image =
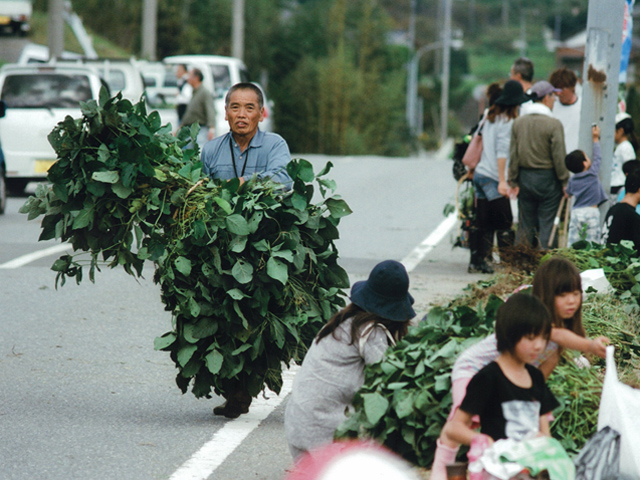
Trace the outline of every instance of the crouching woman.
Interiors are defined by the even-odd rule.
[[[409,277],[403,265],[395,261],[387,260],[376,265],[370,274],[368,280],[356,282],[351,289],[351,303],[332,317],[315,338],[294,381],[292,391],[285,410],[285,430],[291,454],[295,459],[321,445],[332,442],[335,429],[346,419],[345,410],[351,406],[355,393],[363,386],[365,365],[376,363],[382,359],[387,348],[406,334],[409,322],[415,315],[412,305],[413,299],[409,292]]]

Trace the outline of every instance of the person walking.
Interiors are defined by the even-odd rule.
[[[518,197],[519,223],[515,242],[543,249],[548,249],[554,220],[570,174],[564,162],[566,155],[563,126],[560,121],[553,117],[552,111],[557,90],[548,81],[539,81],[530,89],[534,102],[528,114],[519,116],[513,123],[510,147],[509,181]]]
[[[214,100],[210,92],[202,85],[203,79],[202,71],[197,68],[192,68],[189,72],[188,81],[193,90],[192,96],[190,100],[179,127],[191,126],[189,125],[198,124],[200,128],[196,141],[201,150],[206,142],[213,139],[215,135],[216,115],[215,111]]]
[[[499,249],[513,244],[514,234],[512,227],[513,219],[509,197],[510,189],[507,180],[512,123],[518,114],[519,105],[529,99],[518,81],[508,80],[500,94],[488,111],[482,128],[483,148],[481,158],[474,171],[473,181],[476,201],[476,221],[477,235],[470,236],[470,263],[468,269],[469,273],[492,273],[493,269],[487,262],[487,257],[491,255],[495,234]]]

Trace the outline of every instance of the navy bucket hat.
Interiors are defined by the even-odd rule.
[[[405,322],[417,315],[412,307],[414,300],[409,293],[409,277],[405,268],[401,263],[391,260],[386,260],[376,265],[370,273],[368,280],[355,282],[351,290],[351,302],[369,313],[373,313],[385,319],[400,322]]]

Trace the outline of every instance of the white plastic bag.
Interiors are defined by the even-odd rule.
[[[612,293],[613,289],[611,285],[607,279],[603,269],[600,268],[583,271],[580,275],[581,277],[583,293],[587,291],[590,287],[596,290],[600,294]]]
[[[619,432],[621,436],[620,449],[620,474],[625,477],[639,479],[640,475],[640,390],[635,389],[619,381],[614,358],[614,346],[608,346],[606,353],[606,372],[603,386],[602,395],[599,411],[598,430],[608,426]]]

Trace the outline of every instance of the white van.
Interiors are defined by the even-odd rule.
[[[35,65],[6,65],[0,68],[0,97],[6,104],[5,116],[0,119],[0,142],[4,153],[6,169],[6,186],[10,193],[21,194],[28,182],[45,180],[49,167],[56,161],[56,155],[47,138],[54,127],[68,115],[77,118],[81,116],[80,102],[99,98],[100,87],[104,84],[95,70],[85,66]]]
[[[217,119],[216,120],[216,135],[220,135],[229,131],[229,127],[224,117],[224,97],[231,86],[237,83],[250,81],[245,64],[239,58],[213,55],[179,55],[164,58],[163,63],[174,66],[185,64],[188,68],[195,67],[203,71],[203,84],[214,96]],[[258,85],[262,89],[265,102],[265,117],[259,128],[264,131],[272,131],[271,113],[273,104],[267,100],[264,90]]]

